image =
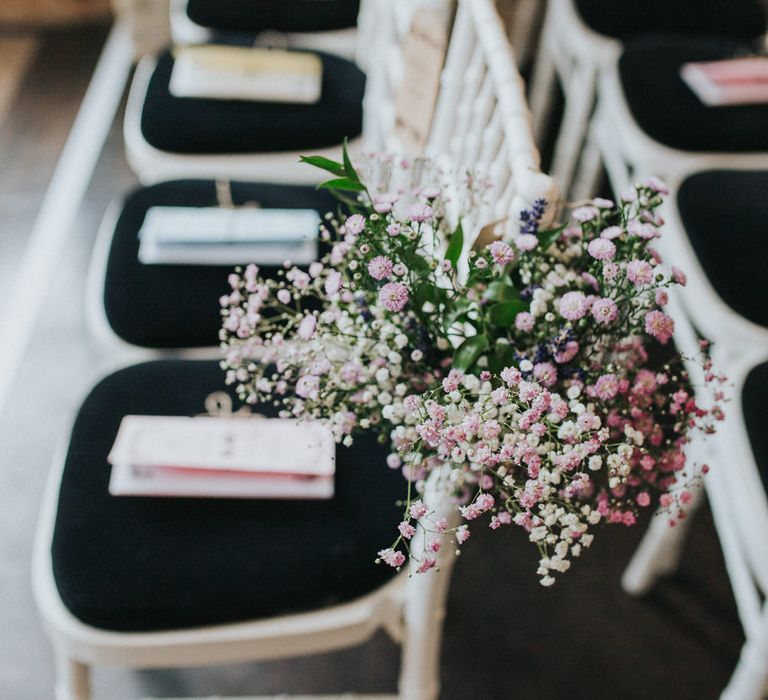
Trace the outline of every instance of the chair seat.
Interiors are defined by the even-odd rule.
[[[706,171],[689,177],[681,184],[677,198],[678,207],[683,225],[702,267],[710,282],[722,300],[738,313],[759,325],[768,326],[768,306],[765,302],[765,283],[768,278],[768,242],[765,223],[768,218],[768,171]]]
[[[692,34],[744,38],[755,38],[765,31],[766,20],[765,11],[758,0],[651,0],[574,0],[581,18],[593,31],[618,39],[624,39],[648,33]]]
[[[362,129],[362,105],[366,77],[355,64],[339,57],[317,52],[323,63],[322,91],[320,100],[314,104],[295,104],[195,98],[177,98],[170,93],[169,86],[174,60],[170,52],[164,52],[159,58],[149,83],[141,114],[141,131],[145,140],[156,149],[177,154],[240,154],[319,149],[340,144],[346,136],[351,139],[360,134]]]
[[[765,406],[768,399],[768,363],[764,363],[752,369],[746,379],[741,398],[745,425],[755,459],[764,487],[768,492],[768,435]]]
[[[63,603],[81,622],[114,631],[145,631],[191,627],[248,620],[320,608],[354,599],[379,587],[393,575],[392,569],[374,564],[377,550],[390,543],[403,512],[394,503],[404,496],[405,483],[400,472],[386,466],[387,449],[370,436],[359,437],[351,448],[337,448],[335,496],[330,500],[301,501],[112,497],[107,492],[110,468],[105,459],[125,414],[192,415],[202,412],[205,396],[223,388],[223,373],[216,361],[155,361],[126,368],[103,379],[83,402],[74,426],[62,478],[52,548],[54,578]],[[271,406],[258,406],[256,411],[271,416],[278,410]]]
[[[768,104],[713,107],[706,107],[683,81],[679,73],[682,65],[690,61],[706,61],[734,57],[744,46],[728,40],[675,37],[650,37],[627,42],[619,63],[620,78],[627,105],[640,128],[653,139],[669,147],[690,151],[735,152],[768,151]]]
[[[127,197],[115,228],[106,267],[103,301],[107,319],[114,332],[127,342],[144,347],[163,348],[212,346],[217,344],[221,319],[218,298],[228,291],[227,277],[234,266],[171,265],[144,265],[138,259],[139,240],[138,234],[149,208],[155,206],[179,206],[202,207],[217,205],[214,181],[186,180],[166,182],[136,190]],[[271,208],[314,208],[322,215],[334,208],[336,200],[326,192],[303,186],[245,183],[232,183],[230,188],[233,202],[238,205],[254,201]],[[276,273],[277,268],[262,267],[265,276]]]
[[[189,0],[187,6],[187,16],[197,24],[214,30],[243,33],[257,33],[267,30],[291,32],[324,31],[348,28],[355,25],[359,9],[359,0],[256,0]]]

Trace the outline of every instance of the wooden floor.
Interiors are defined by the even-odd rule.
[[[583,700],[703,700],[716,698],[736,663],[742,637],[711,518],[706,508],[698,516],[680,572],[642,600],[629,599],[619,588],[619,577],[642,533],[642,527],[601,530],[594,546],[553,589],[541,589],[534,574],[536,553],[521,532],[493,532],[479,527],[456,566],[445,629],[442,665],[444,700],[506,699]],[[51,699],[53,680],[52,655],[36,615],[30,591],[30,553],[36,515],[49,462],[57,441],[64,436],[81,397],[106,369],[122,361],[97,346],[86,331],[83,314],[83,285],[96,228],[109,200],[135,183],[124,161],[119,123],[115,124],[77,222],[52,279],[31,279],[28,284],[46,284],[47,301],[18,376],[9,408],[0,416],[0,491],[4,496],[0,513],[0,698],[8,700]],[[0,76],[0,99],[10,104],[0,130],[0,284],[6,284],[22,249],[107,30],[99,26],[72,31],[22,37],[14,61],[21,66],[14,80]],[[94,678],[96,700],[124,700],[128,698],[297,693],[394,692],[399,650],[381,634],[367,644],[348,651],[281,662],[188,670],[133,671],[98,668]],[[0,342],[13,329],[2,328]]]

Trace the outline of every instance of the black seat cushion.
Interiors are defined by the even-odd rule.
[[[768,150],[768,104],[715,107],[706,107],[683,81],[679,73],[681,66],[688,61],[706,61],[734,57],[744,46],[730,40],[658,36],[628,41],[619,62],[621,81],[628,106],[641,129],[654,139],[670,147],[689,151],[744,152]]]
[[[764,363],[752,369],[746,379],[741,398],[745,425],[755,459],[764,487],[768,492],[768,434],[765,407],[768,396],[768,363]]]
[[[693,34],[743,38],[755,38],[765,31],[766,17],[765,11],[759,0],[671,0],[596,0],[575,0],[575,5],[584,22],[596,32],[615,38],[624,39],[649,33]]]
[[[335,495],[331,500],[298,501],[114,497],[107,492],[110,468],[105,459],[125,414],[192,415],[201,412],[206,395],[223,388],[223,372],[214,361],[155,361],[123,369],[102,380],[83,403],[73,430],[62,479],[52,547],[53,574],[63,603],[78,619],[93,626],[118,631],[143,631],[190,627],[247,620],[317,608],[354,599],[379,587],[393,575],[392,568],[374,564],[377,550],[390,544],[403,511],[394,504],[404,496],[406,485],[401,473],[386,466],[387,449],[370,436],[359,437],[351,448],[338,447]],[[257,411],[274,416],[275,407],[259,406]]]
[[[141,131],[148,143],[162,151],[187,154],[234,154],[316,149],[340,144],[345,137],[354,138],[362,132],[362,104],[366,77],[353,62],[327,54],[318,53],[323,63],[322,93],[319,102],[312,104],[298,104],[174,97],[168,89],[174,61],[170,52],[164,52],[159,58],[150,80],[141,115]]]
[[[188,0],[187,15],[195,23],[211,29],[232,32],[258,33],[265,30],[296,32],[324,31],[347,28],[355,25],[359,8],[359,0]]]
[[[690,176],[680,186],[677,200],[680,214],[684,227],[704,271],[719,296],[735,311],[757,324],[768,326],[768,306],[765,293],[765,284],[768,279],[768,238],[765,233],[768,219],[768,171],[708,171]]]
[[[166,182],[136,190],[127,197],[115,228],[107,264],[103,300],[107,319],[114,332],[129,343],[146,347],[165,348],[210,346],[218,344],[218,333],[221,323],[219,297],[229,291],[227,277],[233,266],[169,265],[143,265],[138,258],[139,241],[138,234],[148,209],[153,206],[215,206],[217,202],[214,181],[187,180]],[[318,191],[311,187],[249,183],[231,183],[232,200],[237,205],[254,201],[271,208],[315,208],[321,215],[335,208],[336,200],[325,191]],[[262,267],[264,276],[274,276],[278,268]]]

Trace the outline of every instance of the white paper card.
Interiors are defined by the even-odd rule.
[[[320,99],[322,87],[322,62],[315,54],[246,47],[207,45],[177,49],[169,86],[170,93],[176,97],[312,104]]]
[[[283,209],[202,207],[150,207],[139,232],[140,243],[139,260],[145,264],[233,265],[251,262],[263,265],[280,265],[286,258],[299,265],[309,264],[317,258],[317,237],[320,220],[318,213],[310,209]]]
[[[252,419],[217,417],[144,416],[130,415],[123,418],[108,460],[112,465],[125,464],[135,467],[167,467],[187,469],[234,471],[276,475],[333,476],[335,469],[335,442],[329,429],[319,422],[273,419]]]

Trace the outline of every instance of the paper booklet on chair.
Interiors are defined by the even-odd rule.
[[[223,207],[158,207],[149,208],[139,233],[140,243],[138,257],[143,264],[236,265],[253,262],[260,265],[280,265],[287,259],[298,265],[307,265],[317,259],[317,239],[320,217],[313,209],[271,209],[252,207],[227,208]]]
[[[717,61],[688,63],[683,65],[680,72],[682,78],[703,103],[708,106],[718,106],[768,103],[768,56],[753,56]]]
[[[335,444],[332,433],[321,423],[279,419],[203,416],[195,417],[147,416],[130,415],[123,418],[108,460],[112,467],[108,491],[114,496],[160,496],[282,499],[330,499],[334,494]]]
[[[177,48],[174,55],[175,59],[169,86],[170,93],[176,97],[310,104],[321,99],[323,63],[317,56],[311,53],[258,48],[216,45]]]

